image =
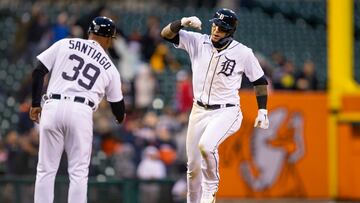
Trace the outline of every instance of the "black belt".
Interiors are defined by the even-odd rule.
[[[223,105],[219,104],[215,104],[211,105],[205,104],[199,101],[195,102],[200,106],[206,109],[215,110],[215,109],[219,109],[225,107],[232,107],[237,105],[234,104],[225,104]]]
[[[73,100],[75,102],[82,103],[86,104],[86,99],[83,97],[75,96]],[[61,94],[52,94],[48,97],[51,99],[55,99],[60,100],[61,98]],[[91,107],[92,108],[93,108],[95,104],[92,102],[88,100],[88,101],[87,105]],[[66,99],[66,96],[64,96],[64,99]]]

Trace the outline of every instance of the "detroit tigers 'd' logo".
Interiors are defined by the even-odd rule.
[[[221,65],[222,69],[221,70],[218,74],[219,76],[219,74],[223,74],[227,77],[231,75],[233,72],[236,64],[235,60],[230,59],[225,56],[226,60],[227,61],[222,62]]]

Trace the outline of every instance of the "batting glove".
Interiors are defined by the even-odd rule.
[[[195,16],[190,16],[192,17],[183,17],[181,20],[181,25],[185,27],[189,27],[194,28],[201,30],[201,27],[202,23],[199,18]]]
[[[264,129],[268,129],[269,125],[269,121],[267,113],[268,113],[266,109],[259,109],[258,111],[258,115],[255,121],[254,127],[256,127]]]

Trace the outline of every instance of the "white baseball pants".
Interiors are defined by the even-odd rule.
[[[188,186],[187,199],[187,203],[200,203],[201,193],[215,194],[218,189],[220,176],[219,175],[219,161],[218,148],[221,143],[240,128],[243,117],[239,106],[230,107],[213,110],[207,110],[194,103],[190,116],[186,144],[187,156],[188,160],[187,165],[187,182]]]
[[[87,203],[87,192],[88,170],[91,156],[93,131],[92,110],[90,107],[84,104],[66,100],[53,100],[51,99],[46,101],[43,107],[39,128],[40,132],[40,141],[35,189],[34,203],[52,203],[54,200],[54,184],[55,178],[63,151],[67,152],[68,164],[68,170],[70,182],[68,197],[68,203]]]

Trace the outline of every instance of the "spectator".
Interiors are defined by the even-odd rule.
[[[160,25],[159,20],[157,16],[149,16],[147,20],[147,22],[146,26],[147,26],[145,35],[143,36],[142,37],[141,43],[142,47],[143,60],[147,62],[148,61],[149,61],[151,57],[154,53],[156,48],[161,40],[160,34],[159,34],[161,30],[160,29]]]
[[[48,35],[49,28],[48,17],[42,10],[43,8],[36,4],[33,5],[32,10],[30,21],[29,24],[29,30],[28,30],[26,40],[28,44],[27,45],[27,49],[25,54],[25,60],[30,62],[32,63],[35,58],[36,54],[37,55],[47,47],[49,42]]]
[[[32,122],[29,118],[28,113],[30,109],[31,105],[31,101],[30,98],[27,98],[20,104],[19,109],[19,122],[17,128],[18,133],[21,135],[28,133],[33,127],[34,129],[34,122]]]
[[[176,109],[180,112],[187,112],[191,110],[193,103],[192,85],[191,78],[187,72],[183,70],[180,70],[176,75],[177,84],[176,85],[176,101],[175,99],[176,105]]]
[[[271,53],[271,57],[276,66],[282,66],[284,65],[286,61],[286,57],[279,51],[274,51]]]
[[[273,76],[273,81],[274,89],[287,90],[291,90],[295,89],[295,77],[294,73],[296,69],[292,61],[288,60],[284,63],[284,65],[275,70]]]
[[[19,141],[21,145],[21,149],[24,153],[26,157],[26,163],[27,165],[26,170],[26,175],[31,175],[36,173],[36,165],[38,161],[39,140],[39,133],[38,128],[33,127],[24,135],[19,139]]]
[[[19,59],[19,56],[23,56],[25,50],[28,44],[27,37],[27,33],[29,29],[30,24],[30,20],[31,16],[30,13],[26,12],[27,13],[23,13],[21,17],[18,21],[17,26],[15,33],[15,39],[13,43],[12,47],[10,47],[11,51],[11,61],[14,62]]]
[[[258,60],[260,65],[264,72],[264,73],[268,80],[271,79],[273,71],[273,67],[269,60],[262,54],[257,52],[256,54],[255,52],[255,56]]]
[[[139,32],[135,31],[130,34],[128,39],[125,38],[124,34],[118,33],[117,37],[114,41],[113,47],[114,51],[119,58],[118,62],[119,72],[121,73],[123,84],[122,88],[126,104],[129,108],[127,109],[133,109],[135,106],[135,95],[136,91],[135,86],[136,78],[135,78],[141,68],[146,65],[140,59],[141,44],[140,43],[141,37]]]
[[[177,148],[177,161],[183,162],[185,163],[187,162],[186,151],[186,143],[187,129],[188,125],[187,125],[189,117],[189,112],[182,112],[178,114],[176,118],[179,125],[178,131],[175,133],[174,137],[174,141]]]
[[[0,141],[0,176],[5,174],[6,172],[6,163],[8,158],[8,154],[6,148],[5,149],[5,144],[1,138]]]
[[[317,90],[318,88],[318,80],[315,73],[315,64],[310,60],[306,60],[303,65],[303,69],[296,75],[296,89],[299,90]]]
[[[161,179],[166,177],[166,168],[163,162],[159,158],[159,152],[157,148],[153,146],[149,146],[144,149],[143,154],[143,158],[140,163],[137,170],[137,174],[140,179],[144,180]],[[140,203],[157,203],[160,199],[160,189],[161,189],[157,183],[145,183],[140,185],[141,197]]]
[[[129,143],[121,143],[119,141],[115,147],[114,155],[113,153],[112,159],[115,171],[115,176],[118,178],[134,178],[136,174],[135,175],[136,167],[134,161],[135,151],[134,146]]]
[[[136,76],[134,83],[135,87],[135,107],[138,109],[145,110],[151,106],[155,96],[156,86],[156,79],[148,66],[144,64],[145,65],[142,65],[139,71]]]
[[[186,174],[185,176],[187,169],[186,162],[180,162],[178,165],[178,173],[181,174],[179,178],[177,180],[172,188],[172,190],[171,192],[173,196],[173,199],[174,203],[182,203],[186,202],[187,190],[187,185]]]
[[[165,44],[161,43],[156,47],[156,48],[154,52],[150,58],[150,61],[149,61],[153,71],[158,74],[163,73],[165,70],[167,65],[166,62],[166,56],[169,51],[167,46]]]
[[[109,10],[106,6],[105,4],[101,4],[92,11],[89,13],[79,18],[75,24],[76,25],[80,26],[82,29],[83,36],[80,38],[85,38],[87,35],[87,33],[89,25],[89,21],[92,19],[93,19],[98,16],[112,17]]]
[[[158,144],[160,158],[165,165],[168,172],[172,169],[173,164],[175,163],[176,157],[176,146],[171,133],[169,129],[165,126],[160,126],[156,128],[157,140],[157,146]]]
[[[262,54],[257,52],[257,53],[254,54],[255,56],[258,60],[260,65],[264,72],[266,78],[269,84],[268,85],[268,90],[269,92],[272,88],[272,83],[273,67],[270,61]],[[241,89],[252,89],[253,87],[252,83],[249,80],[245,75],[243,75],[242,80]]]
[[[51,31],[52,33],[51,40],[51,44],[55,43],[57,41],[65,38],[70,36],[70,29],[67,23],[68,23],[68,19],[69,20],[67,12],[61,12],[57,17],[57,21],[55,25],[53,26]]]
[[[159,128],[164,127],[170,130],[171,132],[178,131],[181,126],[180,125],[176,118],[178,112],[174,111],[174,109],[169,106],[165,106],[162,111],[158,117],[158,121],[156,125],[156,128]]]
[[[148,143],[155,144],[156,142],[156,137],[155,128],[158,121],[158,118],[155,112],[149,111],[147,112],[146,112],[142,119],[142,126],[138,126],[137,130],[136,128],[134,134],[134,135],[144,140]]]
[[[7,163],[7,175],[24,175],[28,172],[27,169],[27,158],[25,153],[21,148],[20,139],[18,133],[15,131],[10,131],[6,136],[5,147],[7,151],[8,156]]]
[[[130,83],[134,80],[134,78],[138,71],[141,66],[140,53],[141,49],[141,45],[139,41],[140,41],[141,37],[138,32],[132,32],[128,40],[123,36],[120,34],[118,34],[116,39],[113,42],[113,48],[120,59],[119,59],[118,63],[119,70],[124,81]]]
[[[152,68],[152,69],[156,74],[160,74],[164,72],[166,68],[168,68],[173,71],[177,71],[180,67],[180,65],[178,61],[176,59],[169,51],[169,49],[167,45],[163,43],[159,43],[156,48],[154,53],[153,54],[150,59],[150,65]]]
[[[115,135],[109,132],[102,135],[102,142],[101,146],[102,150],[106,155],[108,158],[111,157],[112,157],[116,150],[119,146],[121,144]]]
[[[84,37],[84,32],[81,27],[82,26],[76,25],[72,25],[70,31],[70,36],[74,38],[82,38],[83,35]]]

